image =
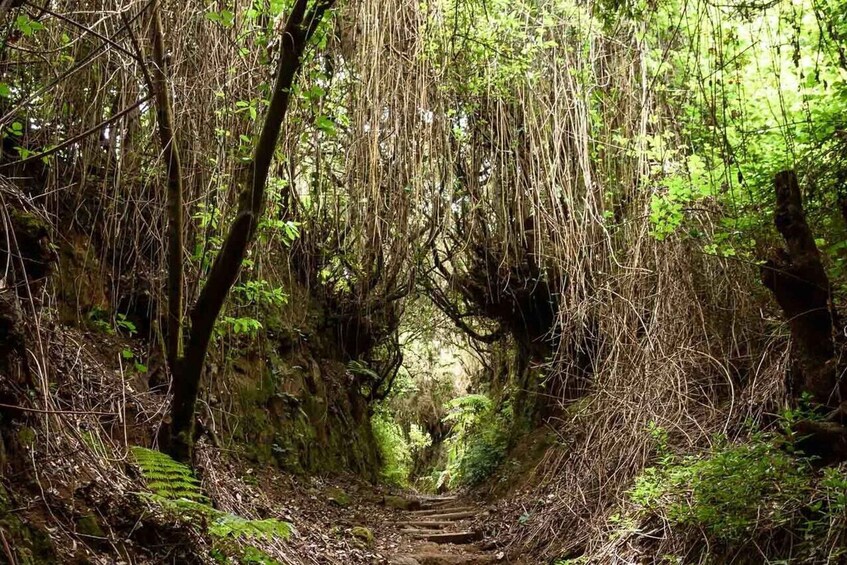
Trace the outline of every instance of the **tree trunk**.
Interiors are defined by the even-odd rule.
[[[805,392],[810,393],[817,404],[827,407],[838,407],[842,397],[838,381],[833,334],[833,322],[830,307],[830,284],[803,210],[802,197],[796,175],[793,171],[782,171],[775,176],[776,202],[775,223],[786,244],[785,248],[775,250],[762,268],[762,282],[770,289],[784,313],[790,327],[792,343],[792,365],[789,386],[791,394],[796,397]]]
[[[265,185],[283,120],[287,111],[292,86],[301,62],[305,46],[334,0],[317,0],[307,13],[307,0],[296,0],[283,33],[282,50],[270,103],[251,164],[249,182],[239,196],[238,212],[191,314],[191,327],[185,355],[177,364],[174,376],[174,393],[168,450],[176,460],[187,461],[192,460],[194,418],[195,406],[203,367],[214,325],[230,289],[235,281],[263,210]]]

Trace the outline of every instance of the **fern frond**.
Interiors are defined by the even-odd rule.
[[[215,538],[248,539],[269,539],[277,537],[287,539],[293,531],[293,526],[289,523],[274,519],[252,520],[220,511],[211,507],[208,499],[203,493],[199,482],[189,467],[174,460],[165,454],[145,448],[134,446],[131,451],[145,481],[146,486],[151,492],[140,495],[181,521],[197,525],[205,525],[209,534]]]
[[[160,497],[171,500],[186,499],[204,503],[209,501],[204,494],[199,482],[189,467],[176,461],[164,453],[136,446],[130,448],[134,458],[145,480],[147,488]]]
[[[209,525],[209,534],[219,538],[248,538],[271,539],[277,537],[286,539],[291,535],[293,527],[289,523],[274,519],[250,520],[231,514],[223,514]]]

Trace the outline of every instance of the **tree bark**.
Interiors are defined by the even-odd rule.
[[[174,395],[171,410],[170,437],[168,451],[176,460],[191,461],[193,454],[193,433],[195,406],[203,367],[214,325],[226,298],[237,277],[249,244],[252,240],[263,209],[265,185],[283,120],[287,111],[294,78],[300,66],[305,47],[326,12],[335,0],[319,0],[307,11],[307,0],[296,0],[283,33],[281,54],[272,95],[250,168],[249,182],[240,194],[237,214],[191,313],[191,325],[185,356],[179,361],[174,376]]]
[[[774,219],[777,229],[785,241],[785,248],[776,249],[761,270],[762,282],[773,293],[789,324],[792,342],[792,365],[789,383],[790,392],[797,398],[803,392],[809,392],[818,405],[833,408],[840,404],[842,396],[838,381],[832,316],[830,308],[830,284],[812,233],[804,214],[801,194],[796,175],[793,171],[782,171],[775,176],[776,207]]]

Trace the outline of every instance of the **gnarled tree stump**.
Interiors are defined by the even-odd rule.
[[[844,396],[838,367],[830,284],[812,233],[804,215],[802,197],[796,175],[793,171],[783,171],[775,176],[776,199],[775,224],[786,244],[784,248],[773,250],[770,259],[761,267],[762,282],[773,294],[781,308],[789,325],[791,334],[791,364],[788,381],[789,391],[796,401],[804,392],[810,393],[816,407],[832,409],[827,421],[805,420],[795,423],[792,432],[796,439],[796,447],[808,456],[812,456],[820,466],[847,460],[847,429],[843,424],[847,415],[842,404]]]
[[[784,248],[775,250],[762,268],[762,282],[773,294],[785,315],[791,330],[792,346],[792,363],[789,385],[790,392],[795,396],[808,391],[818,405],[837,408],[843,398],[837,371],[832,316],[830,308],[830,284],[812,233],[804,214],[802,198],[796,175],[793,171],[782,171],[775,176],[776,206],[775,223],[786,244]]]

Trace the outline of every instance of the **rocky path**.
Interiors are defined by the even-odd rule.
[[[388,560],[390,565],[469,565],[502,562],[503,555],[491,550],[486,550],[489,546],[483,538],[482,532],[473,527],[473,519],[480,514],[481,509],[465,500],[452,496],[421,496],[394,502],[403,509],[395,525],[403,536],[409,540],[408,546],[403,548],[403,552],[393,556]]]

